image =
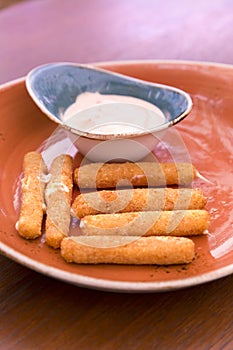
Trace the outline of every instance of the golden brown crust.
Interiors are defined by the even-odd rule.
[[[134,265],[151,264],[164,265],[190,263],[194,257],[194,244],[192,240],[184,237],[142,237],[134,240],[126,244],[124,238],[125,237],[70,237],[62,239],[61,248],[61,256],[68,262],[73,262],[81,264],[97,264],[101,263],[124,264],[136,264]],[[107,246],[105,240],[109,241]]]
[[[129,186],[129,181],[132,186],[138,187],[150,186],[182,185],[190,185],[192,181],[196,176],[196,171],[192,164],[186,163],[162,163],[148,162],[134,163],[127,162],[123,163],[93,163],[82,166],[74,170],[74,179],[76,184],[81,188],[101,188],[99,189],[114,188],[117,186]]]
[[[61,155],[54,159],[51,165],[50,171],[51,177],[49,182],[46,187],[45,194],[47,208],[46,229],[46,243],[51,246],[55,248],[59,248],[61,240],[68,235],[69,231],[70,219],[70,207],[72,194],[73,182],[73,162],[72,158],[68,155]]]
[[[68,155],[63,154],[54,159],[51,166],[49,175],[41,155],[36,152],[30,152],[24,156],[24,176],[22,182],[22,203],[19,220],[17,226],[19,234],[26,238],[35,238],[41,235],[44,210],[46,200],[46,243],[55,248],[61,248],[61,254],[66,261],[84,264],[112,263],[117,264],[151,264],[164,265],[190,263],[194,257],[194,244],[192,240],[182,236],[189,236],[202,234],[208,231],[210,217],[208,212],[203,209],[206,203],[206,199],[201,189],[194,189],[150,188],[155,186],[178,185],[189,185],[197,174],[192,164],[182,163],[121,163],[103,164],[99,163],[86,165],[75,170],[75,181],[81,188],[113,188],[130,184],[135,187],[150,187],[114,191],[106,190],[78,195],[72,204],[72,212],[81,219],[80,224],[83,236],[69,237],[70,215],[73,181],[73,159]],[[50,179],[46,186],[48,175]]]
[[[145,189],[134,189],[114,191],[105,190],[77,195],[72,205],[72,209],[73,215],[79,218],[89,215],[94,215],[102,213],[121,213],[132,212],[147,211],[170,210],[177,209],[175,210],[188,209],[203,209],[206,203],[206,199],[203,193],[200,189],[183,189],[161,188],[152,188],[148,189],[144,188]]]
[[[84,235],[121,235],[144,236],[160,236],[164,235],[179,236],[184,236],[199,235],[204,233],[208,230],[209,224],[209,213],[205,210],[179,210],[175,211],[163,211],[123,213],[111,214],[104,214],[85,216],[82,220],[81,218],[80,226]]]
[[[46,166],[42,158],[41,154],[34,152],[30,152],[25,155],[24,159],[23,166],[24,175],[22,181],[22,197],[20,213],[19,219],[16,225],[16,227],[20,235],[28,239],[33,239],[39,237],[42,233],[42,223],[44,211],[44,196],[45,182],[43,178],[46,174],[47,171]]]

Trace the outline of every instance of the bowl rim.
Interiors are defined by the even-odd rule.
[[[65,61],[64,62],[58,61],[60,62],[52,62],[40,65],[37,66],[29,71],[25,78],[26,89],[34,102],[46,116],[60,126],[74,134],[82,137],[88,139],[103,141],[110,140],[123,139],[127,138],[129,139],[144,136],[150,134],[155,134],[174,125],[178,123],[182,120],[191,112],[193,104],[191,97],[188,93],[183,90],[176,87],[163,84],[146,81],[147,85],[155,86],[160,88],[164,88],[168,90],[176,92],[181,95],[186,99],[187,103],[187,107],[184,112],[180,114],[175,118],[162,124],[155,128],[144,131],[139,130],[132,133],[122,133],[114,134],[110,133],[106,134],[94,133],[73,128],[65,123],[50,112],[46,108],[37,97],[31,86],[31,78],[35,72],[41,69],[51,66],[65,66],[67,65],[75,67],[82,67],[107,73],[120,77],[125,77],[129,80],[141,82],[145,82],[144,80],[136,78],[115,72],[106,70],[108,69],[100,68],[102,63],[104,66],[104,62],[96,64],[94,63],[83,64]],[[109,61],[109,65],[114,64],[114,61]],[[124,61],[118,61],[119,63]],[[130,60],[125,62],[131,62]],[[93,106],[89,107],[92,108]]]
[[[113,66],[127,65],[138,64],[136,65],[151,64],[178,64],[176,65],[184,64],[192,66],[195,65],[211,67],[218,67],[226,69],[233,68],[233,64],[210,61],[193,60],[171,59],[137,59],[133,60],[128,59],[124,60],[117,60],[99,61],[95,61],[85,64],[86,65],[90,64],[90,65],[98,67],[106,66],[110,66],[115,65]],[[25,82],[26,85],[26,75],[22,75],[14,78],[10,80],[0,83],[0,90],[3,90],[8,88],[17,83],[24,82]]]

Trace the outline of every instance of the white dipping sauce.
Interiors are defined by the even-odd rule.
[[[79,95],[74,103],[67,109],[61,119],[68,125],[78,130],[84,131],[88,131],[95,134],[131,134],[143,131],[154,129],[165,122],[166,120],[164,115],[160,109],[154,105],[144,100],[129,96],[115,95],[107,95],[96,93],[86,92]]]

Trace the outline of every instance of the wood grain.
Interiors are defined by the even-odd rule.
[[[21,266],[2,256],[0,256],[0,312],[0,350],[58,349],[119,350],[124,349],[197,350],[231,350],[233,346],[233,276],[228,277],[199,286],[173,292],[149,294],[124,294],[108,293],[80,288],[46,277]],[[32,0],[2,9],[0,16],[0,83],[25,75],[33,67],[46,62],[61,61],[91,62],[96,61],[134,59],[183,59],[233,63],[233,2],[229,0],[186,1],[122,0],[56,0],[36,1]]]
[[[232,326],[233,294],[233,276],[200,286],[174,292],[151,294],[116,294],[78,288],[43,276],[29,270],[1,256],[0,260],[2,268],[1,283],[1,319],[2,325],[0,333],[1,349],[94,349],[153,349],[158,348],[162,350],[173,349],[231,349],[233,342]]]
[[[14,5],[22,1],[26,1],[24,0],[0,0],[0,10],[7,7]]]
[[[3,10],[0,17],[0,83],[24,75],[32,68],[40,64],[55,61],[87,62],[113,60],[136,59],[182,59],[233,63],[233,32],[231,28],[233,21],[233,2],[229,0],[201,0],[193,1],[179,0],[175,1],[171,0],[164,1],[160,0],[71,0],[67,1],[57,0],[36,1],[30,0]]]

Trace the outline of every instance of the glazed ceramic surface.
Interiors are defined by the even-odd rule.
[[[233,194],[233,174],[232,170],[233,158],[233,120],[232,116],[233,102],[231,94],[233,86],[233,66],[187,62],[149,62],[141,61],[100,64],[106,69],[149,81],[174,86],[189,92],[193,101],[193,108],[189,116],[174,128],[186,153],[198,170],[209,182],[199,179],[194,182],[193,187],[201,187],[208,199],[207,208],[211,216],[210,234],[194,238],[196,249],[195,258],[192,264],[166,267],[150,266],[82,265],[68,264],[61,258],[59,250],[54,250],[46,245],[43,237],[33,241],[28,241],[18,236],[15,225],[18,218],[20,201],[19,184],[22,173],[22,163],[25,153],[32,150],[40,150],[44,155],[49,166],[52,156],[65,152],[75,155],[77,150],[67,139],[63,132],[36,107],[26,90],[24,79],[1,86],[0,97],[0,199],[0,248],[2,253],[15,261],[44,274],[76,285],[108,290],[137,292],[142,291],[162,291],[185,287],[210,281],[231,274],[233,270],[233,243],[232,232],[233,214],[232,210]],[[167,137],[155,153],[158,160],[165,161],[171,158],[181,160],[183,153],[174,138]]]
[[[90,66],[67,63],[52,63],[34,68],[26,77],[26,86],[30,95],[41,110],[52,120],[70,132],[69,137],[79,150],[79,152],[90,160],[96,162],[104,162],[117,159],[126,159],[130,161],[139,161],[152,151],[160,140],[162,131],[176,124],[186,117],[192,108],[192,102],[190,96],[182,90],[164,85],[148,82]],[[103,96],[119,95],[137,98],[156,106],[163,117],[153,128],[153,122],[148,124],[149,120],[157,119],[156,113],[141,106],[124,103],[97,104],[86,109],[76,112],[73,116],[64,122],[64,116],[69,107],[84,93],[97,93]],[[121,132],[116,134],[112,133],[95,133],[91,127],[92,121],[95,126],[99,126],[98,123],[109,124],[119,122],[121,126]],[[135,130],[125,135],[124,131],[126,124],[131,125]]]
[[[146,101],[158,107],[163,113],[166,119],[166,127],[177,123],[185,117],[190,111],[192,104],[189,96],[184,92],[176,88],[167,86],[160,84],[151,83],[130,78],[126,76],[106,71],[102,69],[90,66],[67,63],[52,63],[35,68],[29,73],[26,79],[26,85],[29,92],[37,105],[53,120],[62,125],[63,125],[62,116],[67,108],[74,103],[77,97],[81,94],[87,92],[93,93],[97,92],[104,95],[118,95],[135,97]],[[87,137],[98,138],[98,134],[90,135]],[[85,136],[84,132],[77,132]]]

